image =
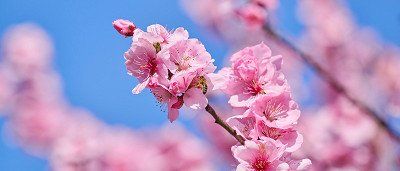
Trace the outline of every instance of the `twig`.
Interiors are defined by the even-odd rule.
[[[210,113],[215,120],[216,121],[214,122],[222,127],[227,131],[233,136],[234,136],[239,143],[243,145],[244,145],[245,140],[241,135],[237,134],[237,132],[224,121],[220,118],[212,107],[208,104],[205,109],[206,109],[207,112]]]
[[[400,138],[391,128],[380,116],[379,114],[367,105],[362,102],[354,97],[347,91],[345,87],[338,82],[331,74],[320,65],[314,59],[311,55],[305,53],[299,49],[289,41],[275,32],[270,25],[265,25],[263,28],[267,35],[271,36],[275,41],[290,50],[297,54],[305,63],[315,70],[318,75],[322,78],[337,92],[342,95],[361,110],[363,111],[372,118],[376,120],[377,124],[386,130],[390,136],[394,138],[395,140],[400,141]]]

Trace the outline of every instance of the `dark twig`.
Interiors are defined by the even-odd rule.
[[[208,104],[205,109],[206,109],[207,112],[210,113],[215,120],[215,123],[219,125],[225,129],[227,131],[234,137],[235,137],[238,142],[243,145],[244,145],[245,140],[241,135],[237,134],[237,132],[224,121],[220,118],[212,107]]]

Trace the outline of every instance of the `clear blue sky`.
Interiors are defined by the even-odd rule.
[[[137,80],[128,76],[124,67],[122,54],[130,44],[129,39],[124,39],[117,35],[111,25],[112,21],[119,18],[124,18],[132,20],[141,28],[154,23],[159,23],[172,29],[181,26],[188,29],[192,37],[198,37],[217,61],[217,65],[221,66],[221,59],[227,50],[227,46],[221,42],[208,36],[187,17],[181,8],[178,1],[154,0],[121,0],[117,1],[85,0],[0,0],[0,36],[8,26],[24,22],[35,22],[44,28],[54,40],[56,52],[55,69],[61,74],[64,84],[65,94],[72,105],[83,107],[95,113],[96,117],[110,124],[122,124],[134,128],[159,125],[166,121],[165,114],[161,112],[151,94],[147,92],[134,96],[130,92]],[[378,2],[350,1],[351,7],[358,21],[361,25],[374,27],[384,40],[400,45],[400,0],[383,0]],[[46,170],[46,162],[42,160],[27,155],[18,148],[8,144],[1,138],[0,143],[0,170]],[[302,29],[294,20],[294,0],[281,0],[281,8],[278,15],[281,20],[281,27],[285,28],[285,32],[296,35]],[[4,119],[0,119],[0,126],[4,127]]]

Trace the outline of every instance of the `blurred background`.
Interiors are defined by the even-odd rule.
[[[126,74],[123,54],[129,47],[131,39],[119,36],[110,23],[119,18],[129,19],[134,22],[136,26],[143,29],[152,24],[159,23],[170,29],[184,26],[189,32],[191,37],[200,39],[215,60],[219,69],[225,64],[225,57],[232,52],[228,42],[219,37],[211,30],[197,24],[188,16],[180,1],[139,0],[99,1],[89,0],[85,1],[71,0],[66,1],[44,0],[0,0],[0,35],[4,35],[9,28],[21,23],[33,23],[41,27],[49,36],[54,45],[54,70],[59,74],[62,85],[62,92],[71,106],[82,108],[93,113],[94,117],[108,125],[121,125],[132,129],[157,128],[168,123],[164,112],[158,105],[152,94],[148,90],[138,95],[131,94],[131,90],[138,81]],[[382,41],[396,46],[400,46],[400,1],[394,0],[384,0],[375,2],[355,1],[346,1],[356,23],[361,27],[367,27],[373,29]],[[0,170],[47,170],[49,164],[46,160],[27,153],[12,140],[5,129],[8,117],[4,116],[0,118],[0,124],[3,128],[0,144]],[[299,1],[291,0],[281,0],[277,9],[274,13],[276,27],[280,33],[289,37],[299,37],[304,31],[304,26],[299,20],[297,8]],[[203,140],[204,136],[193,120],[193,114],[186,112],[179,120],[185,128]],[[298,99],[301,104],[308,105],[313,102],[309,99]]]

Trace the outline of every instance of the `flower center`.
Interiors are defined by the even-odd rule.
[[[194,58],[189,56],[186,56],[182,57],[180,61],[178,63],[174,63],[176,64],[178,68],[177,70],[180,71],[189,69],[191,67],[190,62],[190,60],[193,60]]]
[[[281,118],[285,118],[287,115],[285,108],[285,105],[280,102],[276,101],[271,99],[270,101],[269,99],[266,105],[266,109],[263,111],[263,115],[271,122],[277,120]]]
[[[264,90],[263,90],[261,85],[257,82],[253,80],[252,82],[251,80],[250,84],[249,82],[245,90],[245,93],[248,94],[252,95],[253,96],[260,94],[265,94]]]
[[[262,129],[262,131],[261,131],[264,136],[269,137],[275,140],[276,140],[280,137],[281,137],[284,132],[284,131],[281,130],[277,128],[272,128],[264,125]]]
[[[265,171],[269,168],[270,162],[269,162],[264,158],[266,157],[260,156],[258,157],[256,157],[254,161],[253,161],[251,165],[252,169],[254,169],[256,171]]]
[[[140,66],[140,69],[141,71],[146,71],[144,70],[148,71],[149,75],[150,76],[154,75],[156,73],[157,67],[155,66],[157,66],[155,58],[150,58],[148,62]],[[146,72],[142,72],[144,73]]]

